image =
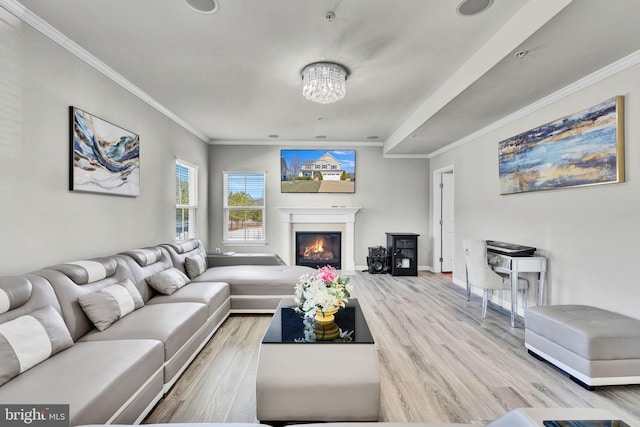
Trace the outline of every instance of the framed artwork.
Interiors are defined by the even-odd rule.
[[[140,168],[139,149],[139,136],[131,132],[75,107],[70,106],[70,115],[71,154],[70,171],[70,191],[99,193],[135,197],[139,195]]]
[[[355,150],[281,150],[281,193],[355,193],[355,182],[356,178],[355,167]]]
[[[499,142],[499,174],[501,195],[524,192],[579,186],[624,182],[624,96],[617,96],[595,106],[546,124],[503,141]]]

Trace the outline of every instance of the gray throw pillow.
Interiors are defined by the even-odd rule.
[[[98,330],[103,331],[115,322],[130,313],[144,305],[141,295],[129,279],[125,279],[123,282],[105,287],[97,291],[81,296],[78,301],[83,310]]]
[[[169,268],[147,278],[146,280],[149,285],[157,291],[166,295],[170,295],[186,284],[190,283],[190,279],[186,275],[176,268]]]
[[[205,259],[199,255],[190,256],[185,258],[185,269],[187,274],[189,278],[194,279],[205,271],[207,267]]]
[[[60,314],[51,306],[47,306],[0,325],[0,386],[25,371],[63,350],[73,345],[73,341],[67,328]]]

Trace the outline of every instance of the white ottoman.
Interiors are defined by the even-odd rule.
[[[632,384],[640,384],[640,320],[632,318],[594,307],[581,305],[551,305],[530,307],[525,313],[525,346],[532,355],[548,361],[568,373],[572,379],[589,389],[594,386]]]

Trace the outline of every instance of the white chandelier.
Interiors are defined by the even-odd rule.
[[[346,80],[348,73],[344,67],[338,64],[325,62],[320,62],[307,65],[302,71],[301,75],[303,82],[303,94],[308,100],[322,104],[326,104],[338,101],[344,98],[346,91]]]

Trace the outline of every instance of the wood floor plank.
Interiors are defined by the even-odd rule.
[[[480,319],[480,300],[475,296],[468,303],[461,288],[452,284],[450,275],[421,272],[418,277],[398,277],[357,272],[352,278],[354,294],[359,300],[376,342],[381,383],[381,421],[410,422],[461,422],[481,426],[515,408],[522,407],[594,407],[608,410],[621,417],[631,425],[640,426],[640,385],[602,387],[592,392],[585,390],[556,368],[529,355],[524,347],[524,328],[510,328],[508,312],[490,306],[485,320]],[[229,422],[255,422],[255,380],[259,343],[270,321],[270,315],[233,315],[224,324],[144,423],[162,423],[188,421]]]

